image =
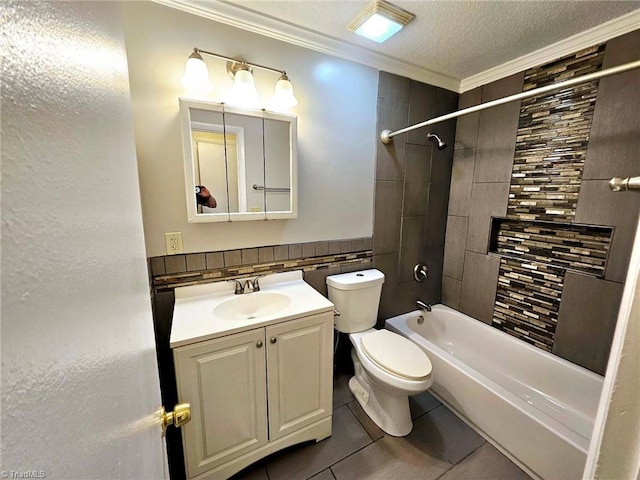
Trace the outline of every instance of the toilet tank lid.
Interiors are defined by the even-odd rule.
[[[327,285],[339,290],[353,290],[365,288],[384,284],[384,274],[380,271],[376,269],[370,269],[368,270],[358,271],[336,275],[327,276],[326,281]]]

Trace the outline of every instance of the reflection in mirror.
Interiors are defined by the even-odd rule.
[[[210,193],[206,186],[202,185],[196,185],[195,190],[197,203],[199,206],[206,207],[213,209],[217,208],[217,200]]]
[[[236,143],[236,136],[227,134],[225,139],[225,134],[211,131],[192,130],[192,144],[194,159],[196,185],[195,190],[198,207],[198,213],[209,213],[228,212],[232,206],[230,200],[234,198],[232,190],[227,196],[227,186],[226,177],[227,163],[233,165],[238,160],[234,147]],[[225,148],[228,148],[228,152],[225,159]]]
[[[188,218],[190,222],[209,222],[293,218],[297,216],[296,117],[265,111],[247,110],[215,103],[180,99],[183,139]]]
[[[264,175],[263,122],[261,117],[261,112],[252,112],[260,115],[259,117],[250,116],[245,114],[225,113],[225,125],[227,129],[241,129],[244,133],[243,138],[239,143],[243,150],[240,161],[236,161],[233,165],[229,164],[227,177],[230,188],[233,183],[236,198],[235,209],[231,209],[231,213],[263,213],[259,218],[264,219],[265,205],[263,196],[251,188],[251,185],[262,181]]]
[[[288,123],[273,119],[265,120],[264,132],[265,150],[265,203],[268,211],[277,212],[284,212],[290,209],[291,199],[290,179],[291,177],[291,166],[289,160],[289,153],[288,149],[290,128]]]

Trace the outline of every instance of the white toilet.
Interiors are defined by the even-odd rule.
[[[384,274],[376,269],[327,276],[328,297],[340,314],[335,317],[335,327],[339,332],[348,333],[354,348],[351,353],[354,364],[355,376],[350,379],[349,384],[350,389],[368,416],[385,432],[394,436],[405,436],[411,432],[413,424],[411,418],[408,397],[426,391],[432,384],[431,363],[426,353],[409,340],[393,332],[375,329]]]

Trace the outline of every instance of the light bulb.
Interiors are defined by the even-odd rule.
[[[255,85],[253,77],[249,69],[246,67],[237,71],[234,76],[234,83],[230,91],[228,98],[228,102],[234,104],[242,106],[255,106],[259,99],[259,95]]]
[[[189,57],[186,63],[184,75],[182,76],[181,81],[182,86],[190,90],[203,91],[210,91],[214,88],[210,81],[207,67],[201,55],[195,50]]]
[[[293,92],[293,87],[286,74],[283,74],[276,83],[274,95],[272,102],[274,107],[287,108],[296,106],[298,102]]]

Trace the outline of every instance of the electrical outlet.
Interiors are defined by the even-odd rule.
[[[166,251],[167,255],[179,254],[183,253],[183,247],[182,232],[171,232],[169,233],[165,233],[165,239]]]

